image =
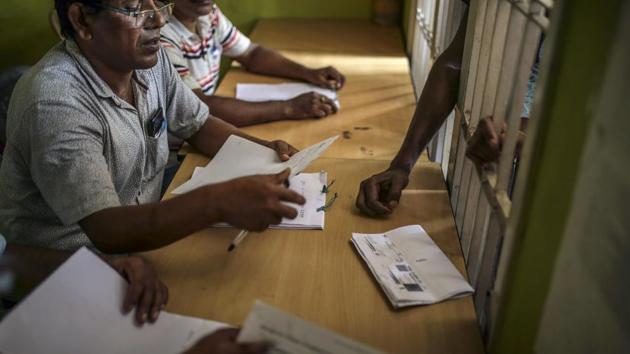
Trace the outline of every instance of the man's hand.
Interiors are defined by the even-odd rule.
[[[334,90],[340,90],[344,86],[345,82],[345,76],[342,74],[335,68],[331,66],[317,69],[310,69],[308,72],[305,80],[308,82],[321,87]]]
[[[281,140],[276,140],[267,143],[267,147],[271,148],[271,149],[275,150],[278,156],[281,161],[285,161],[289,160],[291,156],[298,152],[298,150],[286,142]]]
[[[337,107],[334,102],[325,96],[314,92],[310,92],[298,96],[286,102],[285,114],[290,119],[295,119],[322,118],[337,112]]]
[[[105,261],[129,282],[129,284],[123,305],[123,313],[128,313],[135,307],[135,317],[136,321],[139,325],[143,325],[147,320],[152,323],[157,320],[160,312],[165,306],[168,301],[168,288],[158,279],[152,266],[143,259],[136,256],[126,257],[109,259]]]
[[[265,353],[270,349],[270,345],[262,342],[254,343],[236,343],[236,339],[240,330],[233,328],[218,330],[200,340],[191,348],[183,354],[261,354]]]
[[[398,205],[402,190],[408,185],[408,173],[401,169],[391,168],[363,181],[360,186],[359,193],[357,197],[356,204],[357,208],[362,212],[370,216],[385,216],[391,214]]]
[[[291,170],[287,169],[281,173],[273,175],[261,175],[244,177],[211,186],[216,189],[213,203],[218,203],[219,213],[219,219],[228,223],[232,226],[252,231],[263,231],[271,225],[279,224],[284,217],[294,219],[297,215],[297,210],[282,202],[288,202],[303,205],[305,201],[304,197],[284,186],[290,174]]]
[[[489,162],[496,162],[500,155],[506,132],[506,126],[504,121],[502,130],[498,135],[496,131],[491,117],[481,119],[473,135],[470,139],[468,143],[466,154],[478,167],[480,167]]]

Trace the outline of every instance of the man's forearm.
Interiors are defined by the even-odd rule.
[[[100,251],[111,254],[140,252],[160,248],[219,221],[220,217],[220,212],[217,207],[218,203],[212,203],[208,201],[216,200],[215,191],[217,185],[203,187],[183,195],[161,202],[136,206],[115,207],[100,211],[82,220],[80,224],[84,231],[93,243]]]
[[[431,70],[424,89],[419,100],[411,123],[404,141],[398,153],[391,163],[391,167],[404,169],[406,171],[410,171],[421,153],[453,109],[457,101],[457,95],[459,83],[459,69],[449,67],[443,63],[436,61],[435,65],[435,70]]]
[[[248,71],[259,74],[299,80],[306,80],[309,69],[304,66],[285,57],[276,51],[258,44],[247,57],[238,60]]]
[[[465,41],[467,10],[460,22],[458,30],[455,37],[449,46],[438,58],[431,69],[417,105],[413,118],[404,141],[396,157],[392,160],[390,168],[402,169],[409,172],[428,143],[454,108],[457,101],[462,58]]]
[[[286,119],[289,113],[288,108],[288,103],[281,101],[255,102],[249,102],[235,99],[235,98],[215,96],[205,96],[201,98],[208,106],[211,114],[237,127],[240,127],[269,122]]]

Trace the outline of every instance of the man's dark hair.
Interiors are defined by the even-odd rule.
[[[74,3],[81,3],[87,5],[93,11],[97,11],[96,7],[89,5],[97,5],[102,3],[102,0],[55,0],[55,9],[58,15],[61,33],[65,38],[74,38],[75,31],[68,17],[68,10],[70,6]]]

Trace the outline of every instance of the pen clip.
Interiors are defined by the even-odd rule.
[[[321,192],[322,194],[326,194],[330,191],[330,187],[334,184],[336,180],[334,178],[329,185],[324,185]]]

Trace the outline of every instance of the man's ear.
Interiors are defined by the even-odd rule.
[[[83,6],[83,5],[77,2],[73,2],[68,9],[68,16],[69,20],[75,31],[75,35],[80,38],[84,40],[89,40],[93,38],[88,22]]]

